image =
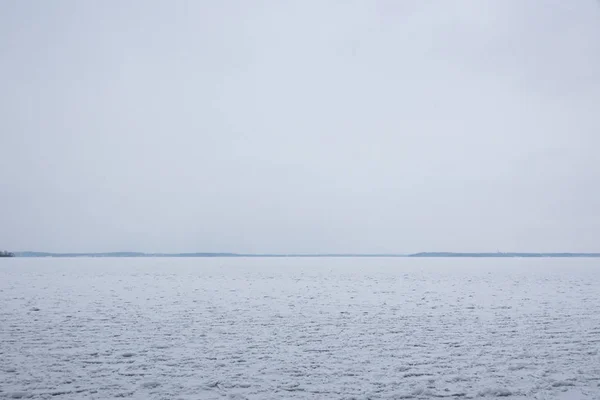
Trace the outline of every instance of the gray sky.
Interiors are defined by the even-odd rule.
[[[405,252],[432,250],[479,251],[600,251],[600,6],[596,0],[554,0],[166,1],[59,1],[1,0],[0,13],[0,247],[12,250],[82,251]]]

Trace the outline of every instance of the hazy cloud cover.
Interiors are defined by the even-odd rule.
[[[54,1],[4,0],[0,4],[0,247],[12,250],[85,251],[404,252],[435,250],[481,251],[600,251],[600,6],[596,0],[564,1],[560,0],[198,1]]]

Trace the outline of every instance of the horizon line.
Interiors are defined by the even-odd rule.
[[[459,252],[433,251],[410,253],[246,253],[224,252],[148,252],[126,251],[94,252],[51,252],[29,251],[12,252],[18,257],[116,257],[207,257],[278,257],[282,258],[287,257],[378,257],[471,257],[490,258],[513,257],[600,257],[600,252],[487,252]]]

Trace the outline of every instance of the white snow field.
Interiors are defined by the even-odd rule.
[[[18,259],[0,259],[0,398],[67,399],[365,399],[494,398],[515,399],[600,399],[600,260],[586,259],[253,258],[144,258]]]

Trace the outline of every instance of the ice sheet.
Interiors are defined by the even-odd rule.
[[[326,258],[108,259],[0,259],[0,398],[67,399],[103,399],[120,397],[138,399],[394,399],[457,398],[600,399],[600,270],[597,260],[565,259],[330,259]]]

